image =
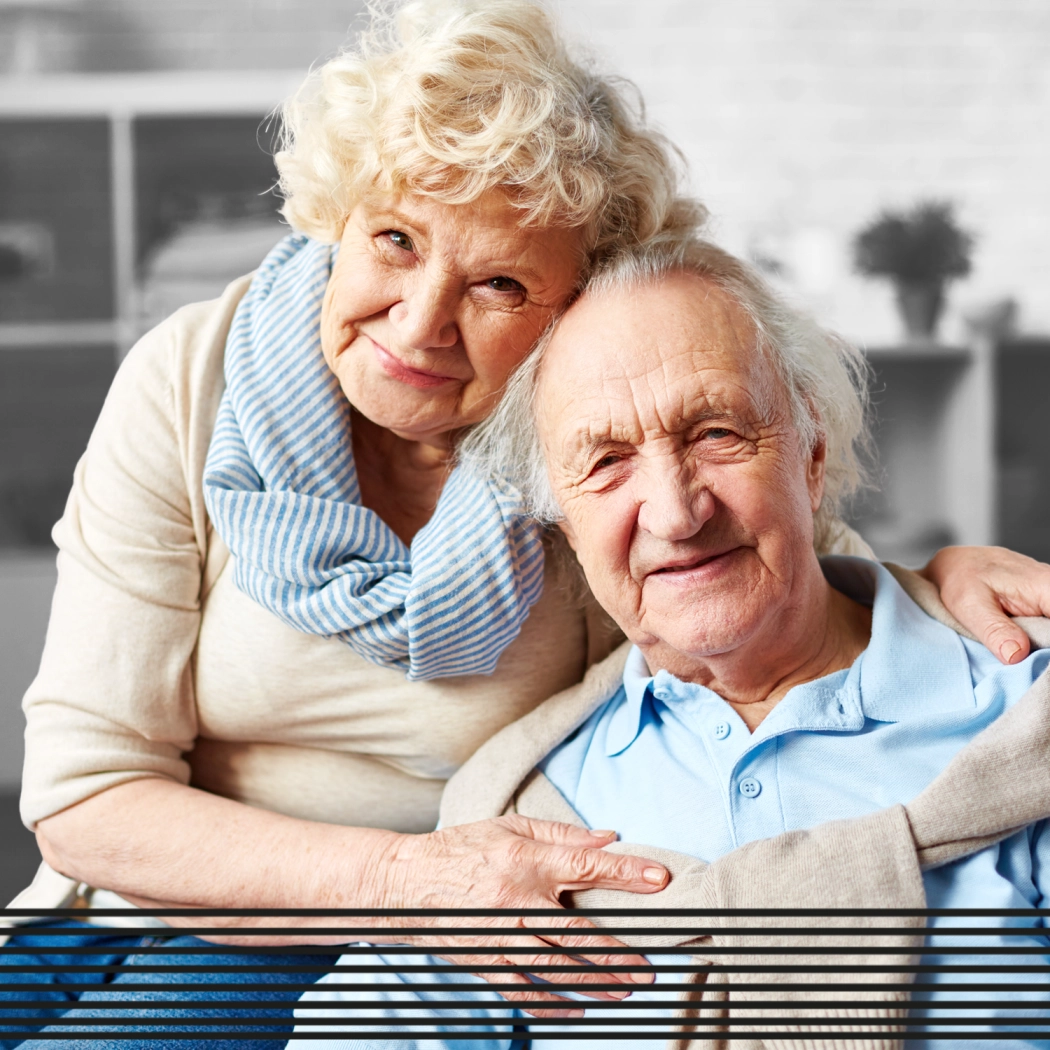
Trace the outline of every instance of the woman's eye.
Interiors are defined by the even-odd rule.
[[[710,428],[701,434],[701,438],[717,440],[726,438],[732,436],[732,431],[726,428]]]
[[[523,290],[522,286],[517,280],[502,276],[498,276],[489,279],[486,283],[492,290],[499,292],[519,292]]]
[[[386,235],[394,245],[406,251],[410,252],[414,250],[411,238],[407,235],[399,231],[390,230],[392,231],[386,231]]]
[[[604,456],[594,464],[593,470],[598,471],[616,464],[620,462],[621,456],[611,453]]]

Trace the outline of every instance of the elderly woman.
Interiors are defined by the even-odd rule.
[[[141,340],[118,373],[58,527],[59,579],[42,667],[25,700],[28,721],[23,813],[47,861],[20,906],[168,905],[219,908],[552,906],[567,889],[605,886],[644,894],[662,887],[667,873],[651,861],[601,852],[609,837],[542,821],[499,820],[433,833],[445,779],[488,737],[582,675],[617,639],[593,603],[570,601],[545,550],[553,542],[500,478],[480,479],[451,463],[458,437],[493,411],[507,379],[597,260],[649,239],[695,228],[704,211],[678,198],[672,151],[634,115],[615,87],[571,61],[542,8],[520,0],[404,6],[394,25],[380,16],[361,46],[318,69],[285,111],[286,143],[277,160],[292,235],[218,301],[187,308]],[[1027,644],[990,594],[1035,602],[1048,587],[1023,558],[962,552],[944,554],[932,570],[959,613],[1019,654]],[[337,939],[310,933],[310,918],[257,919],[296,943],[326,945]],[[105,962],[134,960],[139,938],[85,937]],[[585,921],[566,917],[556,943],[616,946],[598,933],[574,940]],[[837,523],[827,535],[842,550],[862,550],[859,540]],[[60,973],[53,995],[61,1005],[76,997]],[[37,929],[11,944],[57,945]],[[276,983],[302,978],[284,973],[263,999],[293,998]],[[503,938],[476,938],[498,960]],[[330,955],[299,958],[322,973]],[[197,940],[168,942],[190,954]]]
[[[896,966],[919,960],[928,966],[918,996],[931,1021],[968,1013],[988,1022],[1025,1004],[1029,1029],[1049,1023],[1050,986],[993,988],[1017,974],[980,973],[989,952],[1016,953],[1043,967],[1050,961],[1050,943],[1035,917],[1050,890],[1050,778],[1042,772],[1050,756],[1050,649],[1004,668],[986,648],[923,612],[890,571],[865,558],[818,557],[815,542],[860,478],[865,372],[860,356],[773,297],[755,274],[714,245],[687,239],[616,259],[600,272],[516,378],[495,416],[470,438],[464,455],[517,481],[535,512],[564,531],[595,596],[630,639],[577,686],[552,699],[488,741],[449,782],[441,808],[444,826],[508,813],[621,831],[620,850],[658,857],[676,873],[669,886],[637,908],[980,908],[987,927],[970,957],[968,933],[953,916],[931,916],[926,957],[910,960],[923,931],[900,910],[878,938],[854,939],[860,958],[842,959],[851,937],[779,939],[808,953],[762,958],[752,937],[698,938],[694,923],[672,918],[661,945],[683,954],[660,954],[656,984],[618,1005],[587,1005],[588,1033],[607,1047],[663,1046],[637,1038],[682,1024],[667,1001],[682,984],[707,1008],[698,1034],[724,1037],[726,1009],[761,1046],[764,1032],[812,1036],[813,1028],[784,1028],[793,996],[804,1017],[829,1018],[830,1034],[858,1030],[865,1046],[890,1045],[868,1033],[903,1016]],[[385,956],[384,1014],[414,1031],[442,1035],[425,1046],[459,1046],[465,1016],[484,1050],[510,1050],[513,1013],[468,977],[456,1000],[427,1008],[429,975],[390,976],[416,957]],[[543,1046],[565,1050],[578,1044],[580,1026],[560,1032],[546,1021]],[[643,914],[635,943],[645,946],[667,913]],[[932,827],[951,851],[918,861]],[[328,979],[307,995],[312,1019],[326,998]],[[332,994],[350,1012],[369,992]],[[600,907],[631,906],[636,898],[604,894]],[[772,1014],[746,1011],[757,999],[781,1005]],[[711,963],[740,965],[741,973],[711,972]],[[854,911],[840,921],[847,930],[866,921]],[[782,963],[803,964],[803,973],[775,973]],[[735,911],[725,925],[747,924]]]

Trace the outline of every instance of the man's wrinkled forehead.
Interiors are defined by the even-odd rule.
[[[561,448],[598,439],[608,430],[631,425],[631,416],[654,415],[670,430],[694,417],[726,411],[726,399],[768,402],[770,370],[763,354],[757,352],[756,330],[744,307],[711,281],[692,274],[675,273],[644,284],[582,297],[562,319],[545,352],[539,374],[537,423],[545,445],[553,441]],[[629,435],[608,434],[615,439],[629,440]]]

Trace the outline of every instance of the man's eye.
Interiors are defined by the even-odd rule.
[[[486,282],[491,289],[500,292],[519,292],[523,290],[522,285],[516,280],[503,276],[498,276],[490,279]]]
[[[407,235],[399,231],[393,230],[386,231],[386,235],[394,245],[406,251],[410,252],[414,250],[411,238]]]
[[[701,438],[717,440],[732,436],[732,431],[726,428],[710,428],[701,434]]]
[[[604,456],[594,464],[593,470],[596,471],[615,465],[621,461],[620,455],[610,453]]]

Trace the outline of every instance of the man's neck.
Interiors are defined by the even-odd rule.
[[[849,667],[867,646],[871,635],[871,610],[831,587],[822,575],[811,583],[812,595],[785,610],[756,637],[730,652],[697,658],[657,652],[653,647],[642,647],[651,671],[664,667],[681,680],[700,684],[716,693],[734,708],[752,733],[776,704],[794,687]]]

